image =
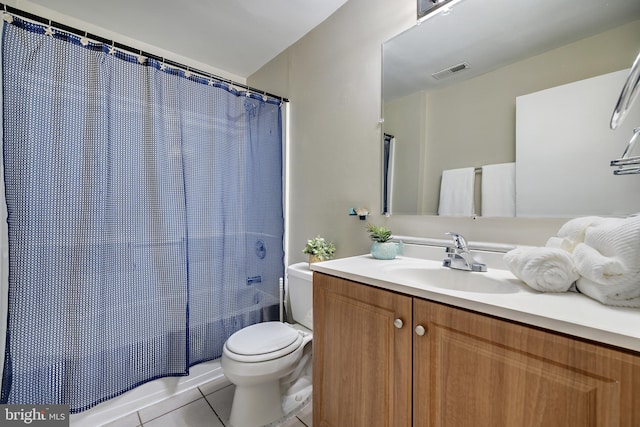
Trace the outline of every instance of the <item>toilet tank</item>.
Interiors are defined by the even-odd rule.
[[[313,316],[312,307],[313,299],[312,276],[312,271],[310,270],[307,262],[294,264],[289,266],[287,270],[289,300],[292,314],[293,322],[298,323],[311,330],[313,329]]]

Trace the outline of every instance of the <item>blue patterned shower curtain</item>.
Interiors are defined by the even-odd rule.
[[[191,365],[220,357],[225,339],[233,332],[249,324],[271,319],[277,308],[278,278],[283,276],[282,137],[280,100],[240,92],[217,81],[198,77],[146,57],[142,62],[135,56],[16,18],[3,28],[3,154],[9,236],[9,306],[1,401],[5,403],[69,404],[72,412],[79,412],[155,378],[187,374]]]

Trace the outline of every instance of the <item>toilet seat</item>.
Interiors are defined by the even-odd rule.
[[[295,329],[281,322],[263,322],[246,327],[232,334],[226,342],[223,350],[227,357],[240,362],[263,362],[279,358],[291,353],[301,346],[303,339],[301,333]]]

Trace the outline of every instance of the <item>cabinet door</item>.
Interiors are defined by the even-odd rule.
[[[639,355],[601,346],[565,336],[426,301],[414,299],[414,325],[421,324],[428,332],[414,341],[414,425],[435,427],[450,426],[497,427],[614,426],[629,427],[640,426],[640,359]]]
[[[314,273],[313,374],[313,425],[317,427],[326,426],[346,426],[353,427],[390,426],[399,427],[411,425],[411,405],[412,333],[411,329],[412,301],[410,297],[322,274]]]

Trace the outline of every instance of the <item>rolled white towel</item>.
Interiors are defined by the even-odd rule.
[[[600,284],[612,284],[616,285],[623,284],[627,281],[625,274],[627,270],[624,264],[620,258],[616,256],[605,256],[592,247],[584,243],[579,243],[573,252],[575,265],[577,270],[581,276]]]
[[[582,277],[577,284],[578,289],[585,294],[606,304],[637,307],[640,302],[640,215],[626,218],[612,218],[588,229],[585,234],[584,243],[577,245],[573,253],[577,270]]]
[[[543,292],[566,292],[579,277],[574,265],[573,259],[569,253],[563,249],[550,247],[520,247],[507,252],[504,256],[504,261],[515,276],[524,282],[533,289]]]
[[[545,245],[546,247],[563,249],[568,252],[572,252],[576,245],[576,243],[568,238],[556,237],[552,237],[547,240]]]
[[[580,277],[576,284],[579,291],[584,294],[606,305],[635,308],[640,308],[640,286],[614,285],[605,285],[594,282],[589,279],[584,277]]]
[[[571,252],[580,243],[584,242],[585,236],[588,229],[604,222],[606,218],[594,216],[586,216],[573,219],[564,224],[557,233],[557,237],[553,239],[550,245],[548,241],[546,246],[556,247],[560,247]],[[555,239],[560,239],[562,243],[560,243]]]

